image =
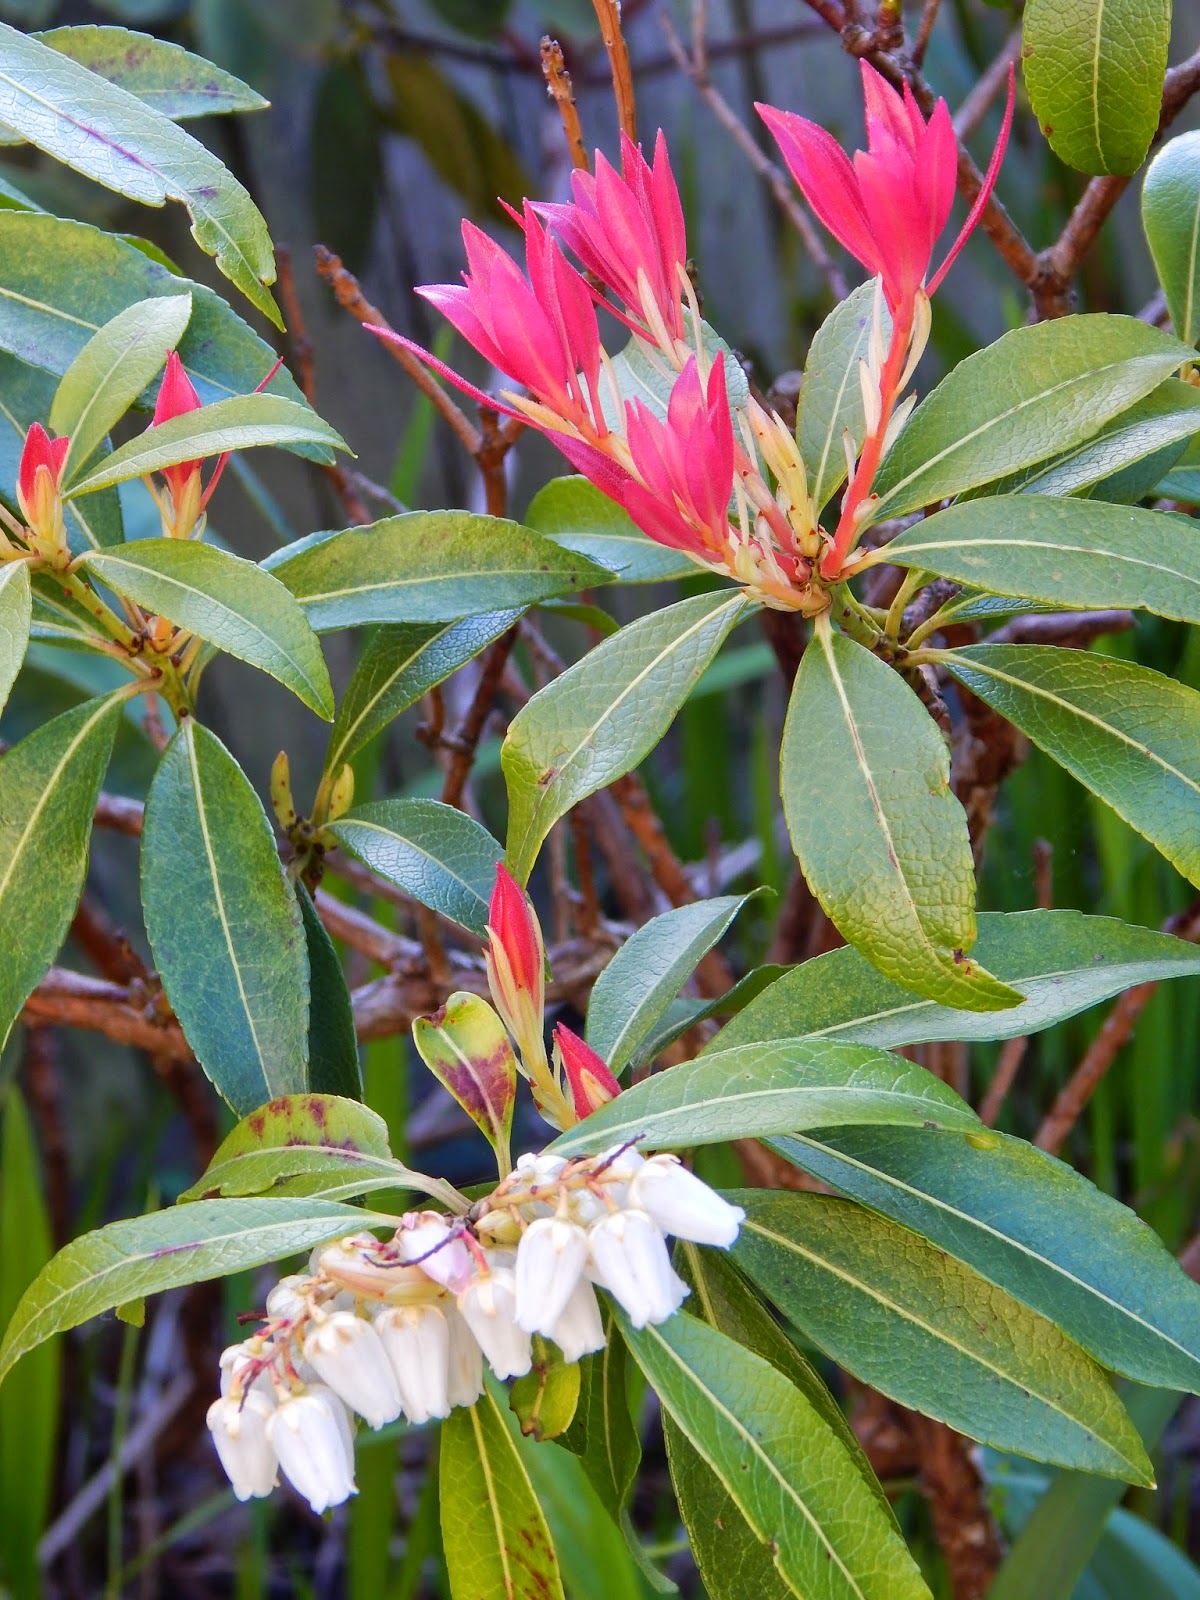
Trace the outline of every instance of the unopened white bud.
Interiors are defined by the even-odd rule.
[[[449,1336],[448,1404],[452,1407],[473,1405],[483,1391],[483,1354],[478,1342],[464,1318],[453,1304],[448,1303],[444,1310]]]
[[[267,1420],[267,1435],[284,1474],[317,1514],[339,1504],[355,1492],[352,1437],[347,1411],[336,1395],[324,1387],[315,1386],[285,1399]]]
[[[377,1313],[374,1324],[394,1370],[405,1415],[416,1425],[434,1418],[449,1416],[450,1332],[444,1313],[436,1305],[387,1306]]]
[[[727,1248],[734,1243],[745,1214],[741,1208],[731,1205],[672,1156],[659,1155],[648,1160],[636,1175],[630,1187],[630,1203],[645,1210],[663,1233],[696,1243]]]
[[[567,1304],[550,1333],[567,1363],[574,1363],[587,1354],[603,1348],[607,1342],[597,1297],[591,1283],[583,1278],[577,1284]]]
[[[323,1269],[323,1264],[327,1261],[330,1266],[336,1268],[337,1264],[348,1259],[358,1259],[364,1251],[373,1252],[378,1249],[379,1242],[373,1234],[364,1231],[357,1234],[340,1238],[332,1243],[318,1246],[311,1252],[308,1269],[310,1275],[318,1275]]]
[[[467,1246],[446,1218],[438,1213],[424,1211],[414,1225],[402,1229],[396,1237],[396,1249],[402,1262],[416,1265],[434,1282],[456,1294],[464,1288],[475,1270],[474,1262]]]
[[[564,1218],[553,1217],[534,1220],[527,1229],[518,1244],[516,1264],[516,1322],[525,1331],[550,1337],[584,1270],[588,1251],[587,1235],[583,1228]]]
[[[304,1316],[307,1309],[307,1296],[313,1280],[307,1275],[294,1274],[282,1278],[270,1291],[266,1300],[266,1315],[272,1319],[294,1321]]]
[[[351,1312],[338,1311],[314,1326],[304,1341],[304,1355],[322,1381],[375,1429],[397,1419],[401,1410],[401,1396],[392,1365],[377,1333],[371,1323]]]
[[[617,1298],[636,1329],[665,1321],[679,1306],[689,1292],[687,1286],[673,1273],[664,1238],[645,1211],[627,1210],[608,1215],[591,1230],[589,1241],[593,1279]]]
[[[209,1406],[206,1420],[221,1462],[239,1501],[268,1495],[277,1483],[277,1457],[268,1435],[268,1423],[275,1407],[267,1396],[252,1390],[242,1398],[222,1397]]]
[[[506,1266],[498,1266],[487,1272],[478,1274],[458,1297],[459,1310],[496,1376],[501,1379],[525,1375],[532,1366],[531,1335],[516,1324],[516,1288],[514,1271]]]

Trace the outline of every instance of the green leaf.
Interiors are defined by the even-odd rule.
[[[32,615],[32,595],[28,563],[21,561],[0,566],[0,712],[2,712],[10,691],[22,664],[29,638]]]
[[[681,1311],[659,1326],[625,1330],[630,1347],[669,1416],[698,1452],[737,1507],[747,1527],[768,1551],[779,1574],[796,1596],[819,1595],[834,1600],[929,1600],[929,1593],[892,1519],[884,1512],[836,1433],[802,1393],[772,1364],[706,1324]]]
[[[562,1570],[563,1585],[571,1600],[647,1600],[634,1557],[615,1521],[608,1514],[579,1462],[563,1449],[545,1450],[517,1437],[516,1442],[537,1497],[544,1511]]]
[[[726,896],[674,908],[654,918],[637,930],[615,955],[596,981],[588,1005],[586,1038],[617,1076],[653,1031],[703,956],[719,941],[749,896]]]
[[[510,1408],[518,1420],[522,1434],[539,1442],[559,1438],[571,1424],[578,1404],[581,1386],[579,1361],[567,1363],[557,1348],[536,1334],[533,1340],[533,1365],[528,1373],[516,1379],[510,1390]]]
[[[516,1059],[507,1031],[496,1012],[480,996],[467,992],[452,993],[434,1015],[416,1018],[412,1026],[413,1041],[427,1068],[474,1121],[497,1153],[502,1177],[508,1170],[510,1136],[517,1075]]]
[[[1101,655],[1046,646],[981,645],[946,653],[942,658],[950,674],[1007,719],[1094,792],[1149,841],[1191,882],[1200,884],[1200,696],[1194,690],[1140,666]]]
[[[954,1128],[973,1132],[979,1125],[974,1112],[930,1072],[887,1053],[862,1047],[814,1040],[790,1039],[724,1049],[711,1047],[698,1058],[663,1071],[630,1088],[556,1139],[550,1148],[561,1155],[600,1151],[627,1141],[644,1141],[648,1149],[675,1148],[806,1129],[868,1123]]]
[[[0,1049],[29,994],[59,951],[77,907],[86,872],[93,814],[125,699],[119,692],[86,702],[44,723],[0,758]]]
[[[271,240],[264,221],[247,192],[203,145],[131,94],[16,29],[0,23],[0,120],[49,154],[96,181],[132,199],[156,206],[171,197],[187,205],[197,245],[214,257],[219,268],[273,324],[282,328],[282,320],[266,286],[275,280]]]
[[[1021,494],[974,500],[947,509],[907,529],[886,547],[888,562],[925,571],[981,589],[1073,608],[1142,608],[1173,619],[1200,623],[1200,539],[1185,521],[1147,510],[1047,495]]]
[[[360,1101],[364,1096],[352,1000],[340,958],[304,884],[299,882],[296,891],[304,926],[310,979],[310,1004],[308,1037],[309,1083],[313,1091]]]
[[[1153,390],[1188,358],[1190,351],[1176,339],[1131,317],[1084,314],[1017,328],[961,362],[918,407],[884,461],[874,487],[880,498],[873,517],[896,516],[998,478],[1075,446]]]
[[[806,1336],[848,1371],[892,1398],[986,1443],[1024,1455],[1149,1485],[1154,1477],[1140,1439],[1103,1371],[1054,1325],[916,1235],[847,1201],[816,1194],[785,1194],[738,1190],[736,1199],[748,1212],[732,1254],[739,1265]]]
[[[410,1189],[428,1194],[456,1212],[464,1209],[464,1202],[447,1182],[412,1171],[391,1157],[384,1120],[355,1100],[324,1094],[307,1093],[278,1097],[245,1117],[222,1142],[203,1176],[179,1197],[181,1202],[269,1193],[290,1198],[337,1194],[336,1199],[377,1188]]]
[[[611,581],[609,572],[508,520],[458,512],[413,512],[364,527],[315,535],[277,552],[266,562],[304,606],[316,631],[374,623],[436,623],[530,605],[538,600]]]
[[[1146,174],[1141,199],[1143,227],[1176,334],[1188,344],[1200,343],[1200,130],[1182,133],[1166,143],[1154,158]]]
[[[544,1517],[506,1424],[489,1392],[473,1406],[456,1408],[442,1425],[439,1467],[443,1540],[453,1600],[564,1600],[557,1559]]]
[[[449,623],[383,625],[369,635],[337,713],[325,760],[324,771],[335,774],[380,731],[426,693],[506,632],[520,618],[520,611],[510,611]]]
[[[116,592],[278,679],[319,715],[331,721],[334,708],[332,689],[319,642],[300,608],[282,583],[253,563],[214,546],[191,541],[147,539],[83,556],[80,564]]]
[[[22,1385],[10,1385],[0,1396],[0,1502],[5,1510],[0,1522],[0,1573],[13,1596],[36,1596],[42,1590],[36,1548],[48,1522],[51,1507],[59,1416],[62,1401],[60,1348],[50,1341],[29,1361]],[[22,1292],[52,1256],[53,1246],[34,1130],[16,1085],[10,1085],[0,1105],[0,1327],[7,1326]]]
[[[844,436],[848,429],[857,454],[865,436],[866,428],[859,363],[868,358],[878,282],[873,279],[857,287],[823,322],[809,347],[797,409],[796,437],[809,477],[809,490],[816,508],[822,509],[846,478],[847,470]],[[880,299],[881,331],[885,346],[890,335],[891,320]]]
[[[1200,950],[1188,941],[1107,918],[1064,911],[1039,910],[1010,914],[982,913],[975,953],[1000,978],[1026,995],[1023,1004],[1002,1013],[967,1012],[919,998],[882,975],[851,947],[831,951],[790,970],[725,1026],[710,1050],[793,1037],[825,1037],[889,1048],[939,1040],[971,1041],[1008,1038],[1036,1033],[1141,983],[1200,974]]]
[[[70,446],[62,482],[68,486],[112,429],[163,366],[168,354],[176,347],[190,318],[192,306],[190,294],[170,298],[158,297],[139,302],[119,313],[89,340],[61,380],[49,415],[52,432],[70,437]]]
[[[203,1069],[236,1111],[243,1116],[273,1097],[303,1091],[307,1086],[309,983],[306,945],[299,907],[278,858],[272,832],[258,797],[240,768],[216,736],[188,717],[174,735],[155,776],[147,798],[142,846],[142,894],[147,934],[168,998]]]
[[[1041,128],[1056,155],[1068,165],[1089,175],[1132,174],[1143,160],[1158,127],[1163,77],[1166,70],[1172,18],[1172,0],[1029,0],[1024,13],[1022,60],[1030,98]]]
[[[1106,1367],[1146,1384],[1197,1390],[1200,1386],[1200,1288],[1185,1275],[1154,1233],[1133,1213],[1060,1162],[1020,1140],[996,1133],[972,1137],[895,1128],[834,1130],[817,1138],[801,1135],[776,1141],[776,1148],[820,1180],[925,1237],[1055,1323]]]
[[[49,1337],[145,1295],[274,1262],[325,1241],[380,1223],[396,1223],[364,1210],[319,1199],[272,1199],[206,1200],[112,1223],[73,1241],[61,1250],[25,1291],[0,1346],[0,1381],[22,1355]]]
[[[709,1001],[684,997],[671,1002],[657,1028],[643,1040],[633,1057],[634,1064],[653,1062],[660,1053],[697,1023],[716,1017],[735,1015],[778,979],[793,969],[773,963],[754,968],[722,995]]]
[[[79,222],[43,215],[0,212],[0,348],[61,377],[93,334],[120,311],[148,297],[192,295],[193,315],[178,348],[184,367],[205,404],[252,391],[274,367],[276,354],[212,289],[179,276],[129,242]],[[302,393],[285,368],[280,368],[265,390],[304,404]]]
[[[1007,492],[1065,495],[1091,491],[1097,500],[1137,501],[1152,487],[1164,470],[1158,463],[1165,452],[1175,460],[1181,452],[1181,443],[1200,431],[1200,390],[1172,377],[1111,422],[1095,436],[1045,464],[1036,465],[983,492],[990,493]],[[1141,481],[1145,484],[1140,493],[1114,493],[1114,486],[1138,488]]]
[[[604,1303],[600,1306],[607,1340],[605,1347],[580,1361],[581,1389],[574,1417],[561,1442],[579,1459],[588,1478],[608,1512],[619,1522],[641,1461],[641,1446],[630,1408],[627,1377],[627,1350],[610,1303]]]
[[[57,28],[38,34],[42,43],[137,97],[140,101],[174,121],[204,116],[265,109],[269,103],[240,79],[177,45],[125,27],[84,25]]]
[[[339,435],[308,407],[274,394],[246,394],[194,410],[147,429],[112,453],[101,464],[73,483],[67,492],[71,498],[136,478],[182,462],[264,445],[286,446],[315,445],[346,449]]]
[[[622,583],[644,583],[670,580],[697,574],[697,565],[682,555],[651,540],[616,503],[580,475],[554,479],[535,494],[525,514],[525,524],[569,550],[577,552],[612,573]]]
[[[781,787],[787,824],[804,876],[839,931],[885,973],[921,995],[972,1010],[998,1010],[1019,1003],[1020,995],[963,955],[975,941],[974,866],[965,813],[949,787],[949,748],[930,716],[900,675],[864,648],[819,618],[797,674],[785,724],[781,756]]]
[[[638,401],[661,420],[667,418],[669,401],[679,375],[675,368],[668,365],[655,346],[635,334],[611,360],[611,370],[621,401],[619,411],[614,405],[610,387],[602,384],[601,402],[608,425],[618,431],[623,430],[625,419],[624,403]],[[745,405],[749,398],[749,383],[741,362],[733,350],[709,324],[701,321],[701,336],[704,348],[711,359],[721,358],[724,364],[728,402],[732,412]],[[684,319],[689,337],[692,330],[691,314],[685,310]]]
[[[515,877],[524,882],[552,825],[576,803],[631,770],[656,746],[732,628],[752,610],[740,593],[722,590],[693,597],[638,619],[607,640],[536,694],[510,723],[501,758],[509,795],[508,864]]]
[[[374,871],[423,904],[482,937],[486,931],[488,903],[495,880],[495,868],[504,852],[482,826],[454,807],[426,799],[392,799],[366,804],[345,814],[328,828],[341,845]]]

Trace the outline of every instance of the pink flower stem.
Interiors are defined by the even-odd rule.
[[[820,576],[827,581],[835,581],[840,575],[853,546],[858,530],[857,512],[868,495],[879,467],[889,424],[894,410],[908,355],[913,326],[913,307],[910,301],[897,310],[890,344],[880,378],[881,412],[878,426],[865,440],[852,478],[843,501],[843,506],[832,544],[827,548],[820,565]]]

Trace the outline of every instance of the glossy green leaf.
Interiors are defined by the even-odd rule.
[[[752,610],[740,593],[723,590],[694,597],[639,619],[599,645],[534,696],[511,723],[503,745],[502,763],[509,795],[508,865],[520,882],[528,876],[541,845],[554,823],[579,801],[633,769],[659,741],[732,628]]]
[[[331,720],[334,708],[333,693],[319,642],[299,606],[281,582],[253,563],[212,545],[192,541],[148,539],[84,556],[81,563],[103,583],[150,611],[277,678],[319,715]]]
[[[47,1525],[51,1509],[59,1416],[64,1397],[61,1381],[61,1353],[57,1341],[47,1342],[27,1364],[23,1382],[0,1391],[0,1502],[5,1510],[0,1522],[0,1573],[14,1597],[39,1595],[41,1586],[36,1547]],[[0,1329],[7,1325],[25,1288],[45,1266],[54,1251],[35,1134],[26,1107],[16,1086],[11,1083],[0,1104]]]
[[[577,591],[610,581],[611,574],[514,522],[463,512],[413,512],[364,527],[313,536],[274,554],[266,563],[296,595],[317,631],[375,623],[436,623],[525,606],[555,595]]]
[[[564,1600],[557,1559],[544,1517],[504,1419],[490,1393],[485,1393],[474,1406],[456,1408],[442,1425],[439,1470],[443,1540],[453,1600]]]
[[[1155,493],[1162,496],[1179,499],[1192,504],[1200,504],[1200,437],[1191,443],[1177,460],[1167,475],[1155,488]]]
[[[621,430],[625,420],[624,404],[630,401],[637,401],[661,420],[666,420],[671,395],[678,377],[676,369],[665,361],[653,345],[635,335],[611,358],[611,371],[622,403],[619,412],[614,405],[610,387],[606,382],[601,387],[601,403],[608,426]],[[724,364],[728,402],[731,410],[745,405],[749,397],[749,383],[741,362],[733,350],[713,327],[701,321],[701,337],[704,348],[712,360],[719,355]],[[685,311],[684,318],[687,333],[691,335],[692,323],[691,314]]]
[[[641,1446],[630,1408],[627,1374],[627,1349],[610,1304],[600,1306],[607,1340],[605,1347],[580,1361],[581,1389],[574,1417],[561,1442],[578,1457],[591,1484],[613,1519],[620,1520],[641,1461]]]
[[[571,1600],[646,1600],[646,1593],[633,1555],[614,1519],[608,1515],[580,1462],[562,1449],[547,1450],[517,1438],[515,1442],[545,1515],[561,1567],[564,1587]]]
[[[120,692],[80,705],[49,720],[0,757],[0,1049],[24,1003],[60,949],[77,906],[87,870],[92,818],[123,706]]]
[[[712,1000],[684,997],[671,1002],[658,1025],[640,1044],[633,1058],[635,1064],[654,1061],[658,1055],[697,1023],[717,1017],[736,1015],[775,982],[793,969],[773,963],[754,968],[722,995]]]
[[[1156,388],[1188,358],[1188,346],[1132,317],[1085,314],[1016,328],[959,363],[915,411],[883,463],[874,488],[880,497],[874,518],[896,516],[1001,477],[1073,447]]]
[[[1103,1371],[1057,1327],[913,1233],[850,1202],[821,1195],[738,1191],[735,1198],[748,1212],[732,1254],[739,1265],[805,1335],[850,1372],[892,1398],[998,1448],[1143,1484],[1154,1482],[1140,1439]]]
[[[1163,76],[1166,70],[1172,18],[1172,0],[1028,0],[1024,13],[1022,59],[1027,87],[1038,122],[1056,155],[1069,166],[1088,174],[1132,174],[1142,162],[1158,127]]]
[[[809,491],[817,508],[822,508],[847,477],[844,437],[848,429],[857,453],[867,432],[859,363],[868,358],[878,285],[875,278],[857,287],[823,322],[809,347],[797,409],[796,437],[809,477]],[[890,333],[890,317],[880,298],[880,327],[885,346]]]
[[[554,479],[535,494],[525,514],[525,524],[610,571],[623,584],[664,581],[696,574],[697,566],[678,552],[653,542],[616,503],[580,475]]]
[[[347,813],[329,828],[336,840],[363,863],[421,903],[482,936],[486,930],[488,903],[495,880],[495,867],[504,852],[483,827],[458,809],[426,799],[396,799],[369,803]]]
[[[126,27],[82,25],[56,28],[39,34],[41,42],[138,98],[164,116],[176,121],[197,117],[265,109],[269,103],[247,84],[209,61],[167,41]]]
[[[1174,330],[1183,341],[1195,345],[1200,339],[1200,131],[1189,131],[1169,140],[1155,157],[1146,174],[1141,201],[1143,227],[1166,298]]]
[[[617,952],[594,984],[588,1006],[586,1038],[615,1074],[619,1075],[660,1021],[701,958],[721,939],[748,896],[726,896],[674,908],[656,917],[638,929]]]
[[[352,1000],[342,963],[332,940],[320,918],[307,888],[301,883],[295,886],[304,926],[310,979],[310,1004],[308,1038],[309,1084],[313,1092],[360,1100],[364,1097]]]
[[[12,562],[0,567],[0,712],[2,712],[10,691],[22,664],[29,638],[32,615],[32,595],[28,563]]]
[[[0,1346],[0,1381],[20,1358],[47,1338],[143,1296],[270,1263],[380,1221],[396,1223],[367,1211],[322,1199],[267,1199],[207,1200],[113,1223],[77,1239],[61,1250],[25,1291]]]
[[[972,1010],[998,1010],[1018,1003],[1021,996],[964,955],[975,940],[975,877],[965,812],[949,788],[949,750],[937,726],[902,677],[863,647],[819,619],[796,676],[784,731],[781,758],[781,787],[788,829],[805,878],[838,930],[882,971],[921,995]]]
[[[985,492],[1014,491],[1036,494],[1068,495],[1091,491],[1096,500],[1132,502],[1142,498],[1162,474],[1161,458],[1166,454],[1177,459],[1184,441],[1200,431],[1200,390],[1173,377],[1120,415],[1093,437],[1047,463],[1033,466]],[[1137,489],[1144,482],[1140,493],[1114,493],[1115,489]]]
[[[661,1325],[625,1331],[632,1350],[667,1413],[705,1461],[794,1594],[840,1600],[929,1600],[929,1593],[892,1519],[885,1513],[836,1433],[802,1393],[773,1364],[683,1311]]]
[[[147,798],[142,846],[142,895],[148,940],[171,1004],[204,1071],[237,1112],[244,1116],[275,1096],[301,1092],[307,1087],[309,984],[306,944],[299,907],[277,856],[273,835],[259,799],[240,768],[216,736],[190,718],[178,729],[161,761]]]
[[[1006,718],[1108,804],[1194,883],[1200,884],[1200,694],[1184,685],[1134,664],[1092,653],[1041,646],[982,645],[946,653],[943,662],[953,676]]]
[[[1147,510],[1047,495],[1022,494],[979,499],[951,507],[907,529],[887,546],[887,561],[983,589],[1071,608],[1142,608],[1173,619],[1200,622],[1200,535],[1185,521]]]
[[[266,286],[275,280],[273,250],[265,222],[246,191],[202,144],[131,94],[29,36],[0,23],[0,120],[49,154],[105,186],[142,203],[160,205],[169,198],[183,202],[191,215],[193,237],[224,273],[270,321],[281,328],[282,320]]]
[[[779,1139],[775,1147],[815,1177],[928,1239],[1052,1321],[1106,1367],[1149,1385],[1200,1389],[1200,1292],[1141,1219],[1063,1164],[1021,1140],[996,1133],[968,1138],[926,1130],[859,1128]]]
[[[868,1123],[955,1128],[970,1132],[979,1126],[975,1113],[937,1077],[895,1055],[858,1046],[792,1039],[723,1049],[711,1047],[698,1058],[658,1073],[627,1090],[555,1140],[551,1148],[562,1155],[605,1150],[625,1141],[644,1141],[648,1149],[674,1148],[806,1129]]]
[[[344,765],[392,720],[508,630],[521,616],[516,610],[447,623],[383,625],[369,635],[337,713],[325,760],[325,772],[339,773]]]
[[[790,970],[728,1023],[710,1050],[796,1037],[825,1037],[889,1048],[930,1041],[1002,1039],[1036,1033],[1141,983],[1200,974],[1200,950],[1188,941],[1107,918],[1070,911],[1038,910],[1011,914],[981,913],[975,954],[1000,978],[1026,995],[1023,1004],[1002,1013],[968,1012],[920,999],[882,975],[851,947],[834,950]]]
[[[510,1389],[510,1408],[517,1419],[522,1434],[540,1442],[559,1438],[567,1429],[573,1420],[580,1396],[581,1376],[578,1361],[567,1363],[555,1346],[535,1334],[532,1347],[533,1364],[529,1372],[515,1380]]]
[[[183,414],[140,433],[71,485],[68,494],[73,497],[136,478],[184,461],[214,457],[227,452],[268,445],[283,447],[305,445],[345,448],[340,436],[308,407],[276,395],[264,393],[239,396]]]
[[[172,298],[158,297],[139,302],[119,313],[89,340],[61,380],[50,413],[50,428],[54,434],[70,436],[70,446],[62,482],[68,486],[135,400],[161,370],[168,354],[176,347],[191,315],[191,295],[184,294]]]
[[[252,391],[274,367],[276,354],[212,289],[180,276],[133,244],[80,222],[43,215],[0,212],[0,348],[61,377],[97,329],[128,306],[153,296],[192,296],[194,314],[178,346],[183,365],[205,404]],[[303,404],[303,396],[286,368],[280,368],[265,390]]]
[[[356,1101],[327,1094],[307,1093],[279,1097],[253,1111],[223,1140],[202,1177],[179,1197],[182,1202],[269,1193],[290,1198],[325,1195],[336,1189],[338,1199],[384,1186],[426,1193],[459,1212],[465,1204],[449,1184],[413,1171],[391,1157],[386,1125],[380,1117]],[[350,1189],[358,1179],[362,1186]]]
[[[435,1014],[415,1019],[412,1030],[414,1044],[426,1066],[478,1126],[497,1153],[503,1175],[508,1169],[510,1136],[517,1075],[516,1057],[507,1031],[494,1009],[477,994],[462,992],[451,994]]]

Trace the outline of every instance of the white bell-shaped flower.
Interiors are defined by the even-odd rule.
[[[630,1209],[609,1214],[590,1231],[589,1242],[592,1278],[615,1297],[628,1314],[635,1329],[664,1321],[678,1309],[689,1290],[673,1271],[663,1236],[645,1211]]]
[[[394,1370],[405,1415],[415,1424],[424,1423],[434,1417],[443,1418],[449,1415],[450,1333],[445,1316],[436,1305],[418,1305],[385,1306],[376,1313],[374,1325]]]
[[[583,1274],[588,1252],[588,1236],[584,1229],[572,1221],[557,1216],[540,1218],[532,1222],[521,1237],[516,1255],[516,1322],[525,1331],[550,1337]]]
[[[444,1307],[449,1337],[448,1401],[451,1407],[473,1405],[483,1391],[483,1353],[478,1342],[464,1318],[451,1302]]]
[[[630,1183],[629,1202],[644,1210],[664,1234],[697,1243],[727,1248],[734,1243],[745,1214],[741,1208],[731,1205],[671,1155],[657,1155],[644,1162]]]
[[[373,1428],[379,1428],[400,1416],[402,1401],[394,1370],[379,1336],[370,1322],[350,1311],[338,1311],[314,1324],[304,1341],[303,1354],[322,1381]]]
[[[401,1260],[407,1264],[417,1264],[427,1277],[455,1294],[461,1292],[474,1273],[475,1264],[467,1246],[447,1218],[438,1213],[428,1211],[419,1214],[419,1219],[414,1226],[403,1228],[396,1237],[395,1245]]]
[[[318,1514],[345,1501],[355,1492],[352,1437],[347,1409],[334,1393],[324,1387],[315,1386],[286,1398],[267,1419],[267,1436],[285,1476]]]
[[[607,1341],[597,1298],[591,1283],[585,1278],[581,1278],[550,1333],[567,1363],[574,1363],[587,1354],[604,1348]]]
[[[358,1259],[364,1251],[370,1254],[377,1250],[379,1242],[373,1234],[363,1231],[353,1235],[345,1236],[329,1244],[319,1245],[311,1252],[308,1267],[309,1274],[316,1275],[322,1271],[322,1264],[328,1257],[328,1264],[335,1268],[340,1261],[344,1262],[347,1258]]]
[[[458,1297],[458,1307],[494,1373],[500,1379],[523,1376],[532,1366],[531,1336],[516,1323],[516,1284],[514,1271],[508,1266],[495,1266],[490,1271],[478,1273]]]
[[[280,1279],[270,1291],[266,1300],[266,1310],[268,1318],[295,1321],[305,1316],[307,1306],[307,1295],[313,1281],[308,1275],[292,1274]]]
[[[271,1399],[256,1390],[252,1390],[241,1399],[220,1397],[208,1409],[206,1420],[221,1462],[239,1501],[268,1495],[277,1483],[277,1456],[268,1437],[267,1424],[275,1408]]]
[[[223,1351],[220,1358],[220,1391],[222,1396],[228,1395],[236,1384],[239,1394],[246,1388],[263,1394],[269,1398],[273,1398],[273,1389],[269,1378],[265,1372],[249,1377],[257,1360],[264,1352],[264,1348],[257,1340],[232,1345]]]

